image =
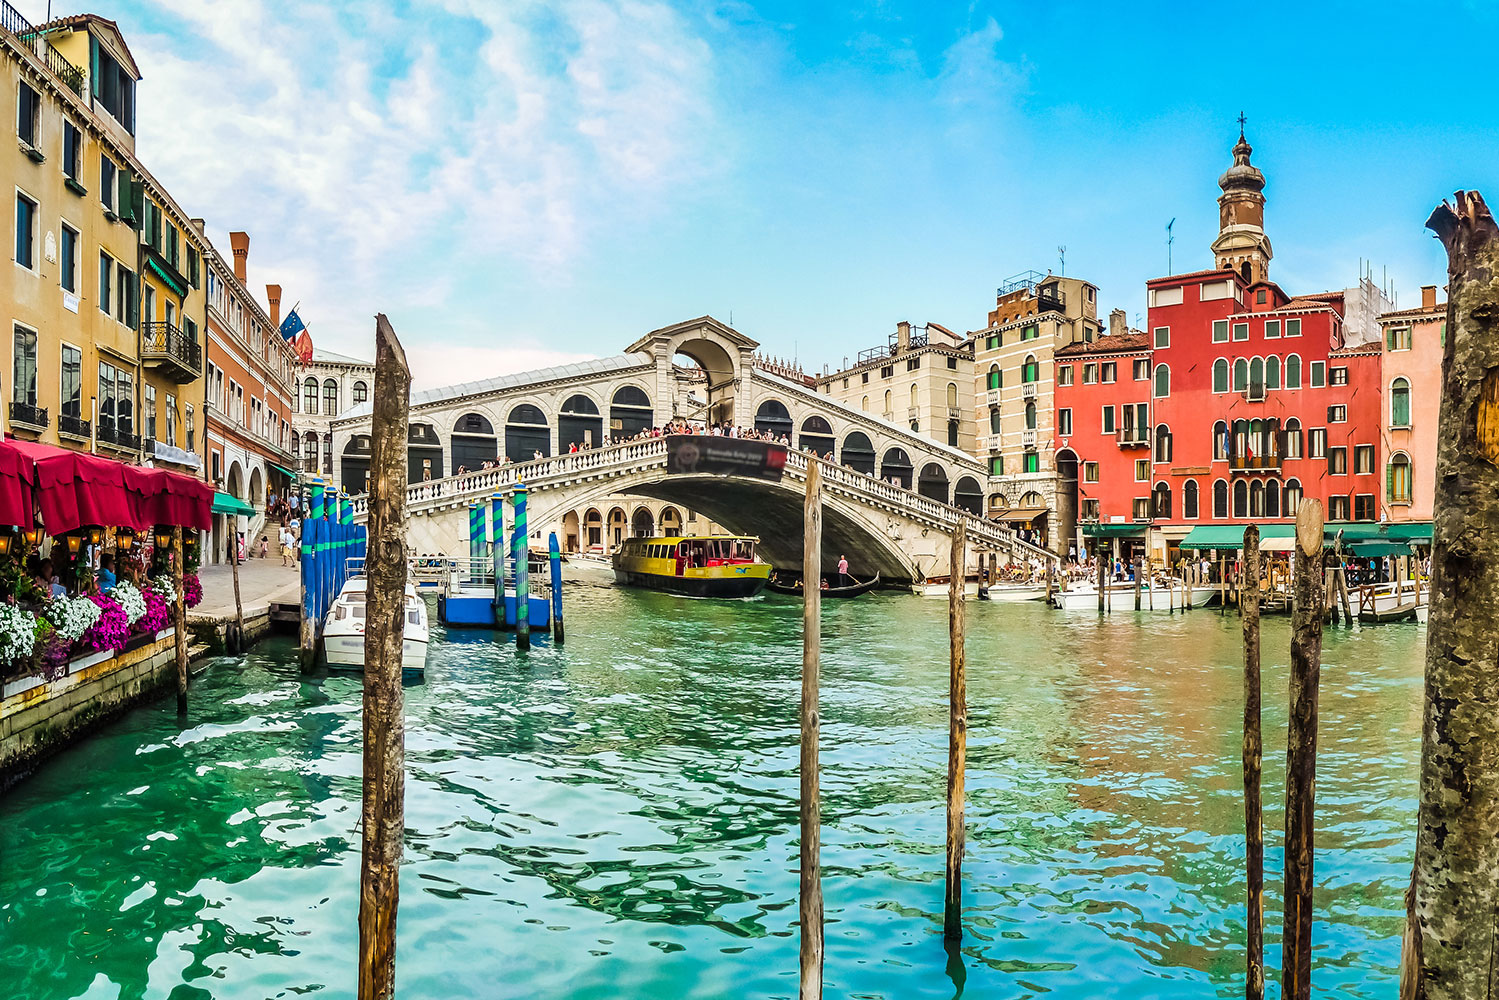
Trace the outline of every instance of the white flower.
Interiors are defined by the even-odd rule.
[[[116,584],[110,595],[120,606],[126,615],[128,624],[132,626],[145,615],[147,609],[142,593],[130,581],[121,581]]]
[[[150,580],[148,585],[168,604],[174,604],[177,598],[170,577],[163,574]]]
[[[69,598],[65,596],[58,596],[48,601],[43,610],[43,614],[52,625],[59,636],[70,642],[76,642],[96,623],[102,612],[98,605],[86,597]]]
[[[34,652],[37,619],[34,615],[12,604],[0,602],[0,663],[8,663],[20,658],[29,658]]]

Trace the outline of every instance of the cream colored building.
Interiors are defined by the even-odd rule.
[[[1103,330],[1097,319],[1097,287],[1080,279],[1026,272],[1000,286],[986,327],[971,334],[974,376],[972,422],[976,430],[976,453],[988,468],[988,513],[1051,535],[1046,513],[1056,509],[1057,481],[1055,458],[1054,356],[1056,349],[1077,342],[1091,342]]]
[[[862,351],[853,366],[817,378],[817,390],[842,403],[934,440],[972,455],[975,449],[974,426],[972,422],[974,384],[971,346],[959,335],[933,322],[915,328],[908,322],[900,322],[886,345]]]

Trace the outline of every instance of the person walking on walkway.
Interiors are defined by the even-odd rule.
[[[281,554],[283,567],[289,567],[294,564],[296,552],[296,538],[289,526],[283,526],[280,535]]]

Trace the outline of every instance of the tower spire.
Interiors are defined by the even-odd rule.
[[[1245,116],[1242,111],[1237,120],[1242,131],[1232,150],[1233,162],[1218,180],[1222,193],[1218,199],[1220,211],[1220,231],[1212,245],[1216,268],[1237,271],[1245,282],[1252,284],[1268,280],[1268,264],[1274,253],[1264,229],[1265,175],[1251,163],[1252,148],[1244,134]]]

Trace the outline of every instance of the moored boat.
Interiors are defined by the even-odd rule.
[[[836,599],[849,598],[861,595],[875,589],[879,584],[881,576],[877,572],[871,579],[864,581],[855,581],[849,585],[836,587],[830,585],[822,586],[821,597]],[[768,589],[778,593],[799,596],[803,593],[801,580],[788,581],[772,574],[768,582]]]
[[[750,536],[716,536],[667,536],[632,538],[624,541],[612,558],[617,583],[627,586],[658,590],[683,596],[710,598],[747,598],[757,596],[769,581],[770,565],[756,559],[754,550],[758,539]]]
[[[949,586],[950,578],[945,575],[928,577],[923,581],[913,584],[912,589],[918,596],[929,597],[947,597],[949,593]],[[964,580],[964,597],[977,597],[980,593],[980,580],[976,576]]]
[[[983,594],[989,600],[999,602],[1021,602],[1046,599],[1046,587],[1044,583],[1025,583],[996,583],[987,585]]]
[[[330,669],[363,671],[365,659],[365,630],[367,607],[367,579],[361,575],[347,581],[330,608],[324,623],[323,638],[326,661]],[[429,642],[429,628],[425,604],[410,583],[405,587],[402,668],[405,674],[423,674]]]

